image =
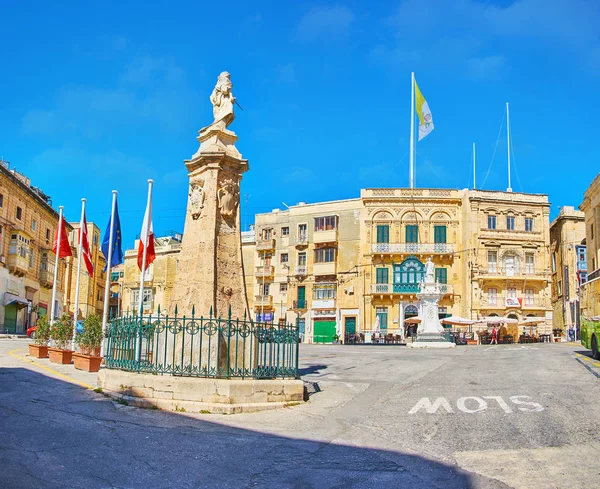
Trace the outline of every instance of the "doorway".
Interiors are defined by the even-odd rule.
[[[404,320],[414,317],[418,316],[418,307],[413,304],[408,304],[404,309]],[[404,323],[404,333],[405,337],[412,336],[416,336],[417,332],[418,326],[417,324],[408,324]]]
[[[16,304],[13,303],[5,306],[5,311],[4,328],[8,334],[16,334],[17,316],[17,312],[18,310]]]

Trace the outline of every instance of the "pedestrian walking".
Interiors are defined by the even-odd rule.
[[[497,341],[497,331],[495,326],[493,326],[492,333],[492,338],[490,344],[498,344]]]

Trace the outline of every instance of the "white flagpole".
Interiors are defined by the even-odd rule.
[[[146,266],[147,254],[148,243],[144,243],[144,246],[142,260],[142,269],[140,279],[139,313],[141,318],[143,314],[143,301],[144,279],[144,275]],[[148,195],[146,211],[151,204],[153,180],[149,179],[148,182]],[[146,226],[145,232],[147,237],[149,235],[150,219],[143,224]],[[144,238],[140,235],[140,239]]]
[[[117,197],[117,191],[113,190],[111,214],[109,230],[109,238],[108,255],[106,265],[106,275],[102,323],[103,339],[101,349],[101,357],[104,356],[104,338],[106,334],[108,311],[109,299],[110,273],[111,269],[110,265],[112,260],[114,231],[114,221]]]
[[[474,183],[473,188],[476,189],[476,145],[474,141],[473,144],[473,173]]]
[[[508,164],[507,169],[508,167],[508,185],[507,192],[512,192],[511,184],[510,161],[511,161],[510,154],[511,153],[510,149],[510,121],[509,108],[509,104],[507,101],[506,105],[507,119],[507,146],[508,150],[507,152]]]
[[[84,223],[85,209],[86,203],[86,199],[82,197],[82,209],[81,213],[79,234],[78,251],[77,271],[76,288],[75,294],[74,315],[74,319],[72,341],[72,349],[75,350],[75,342],[77,331],[77,327],[79,304],[80,280],[81,272],[82,250],[82,235]]]
[[[415,105],[415,91],[414,87],[415,85],[414,72],[411,72],[411,113],[410,136],[410,148],[409,152],[410,156],[410,189],[414,188],[415,184],[414,165],[414,139]]]
[[[55,271],[54,269],[53,288],[51,302],[51,315],[50,322],[52,325],[54,321],[55,311],[56,293],[57,283],[59,268],[59,261],[61,241],[62,228],[63,212],[64,207],[59,205],[59,220],[56,251]]]
[[[139,315],[140,325],[142,324],[143,310],[144,273],[145,274],[147,255],[147,251],[149,243],[144,242],[143,244],[142,267],[140,277],[139,302]],[[151,219],[150,215],[148,221],[144,218],[143,228],[141,233],[140,240],[144,239],[144,233],[148,239],[149,233]],[[149,178],[148,183],[148,194],[146,212],[146,214],[151,203],[153,180]],[[136,341],[136,358],[139,363],[141,356],[141,335],[138,335]]]

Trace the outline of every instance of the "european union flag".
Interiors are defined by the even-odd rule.
[[[110,268],[112,268],[119,264],[123,263],[122,239],[120,221],[118,213],[118,205],[115,200],[115,208],[114,221],[112,249]],[[106,260],[108,260],[110,235],[110,217],[105,233],[101,248],[103,254]]]

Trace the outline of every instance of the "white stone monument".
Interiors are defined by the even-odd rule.
[[[454,348],[456,344],[445,339],[443,327],[439,320],[439,308],[438,303],[443,294],[440,289],[440,284],[435,282],[434,275],[434,264],[428,256],[425,266],[425,279],[420,285],[420,291],[416,296],[421,302],[421,320],[417,332],[417,339],[412,343],[408,343],[408,346],[415,348]]]

